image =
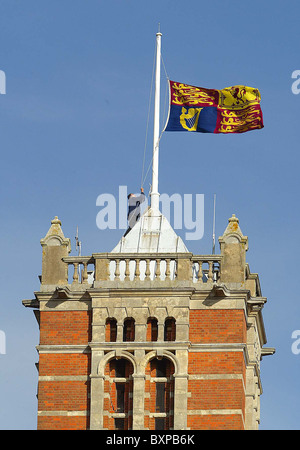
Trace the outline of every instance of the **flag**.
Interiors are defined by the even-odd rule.
[[[260,103],[261,97],[258,89],[246,86],[238,85],[230,87],[220,90],[197,87],[173,81],[169,81],[170,91],[170,103],[169,116],[165,131],[186,131],[210,133],[241,133],[252,130],[263,128],[263,118]]]

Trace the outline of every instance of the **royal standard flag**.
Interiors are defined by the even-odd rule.
[[[169,81],[170,91],[170,102],[169,117],[165,131],[189,131],[209,133],[241,133],[252,130],[263,128],[263,118],[260,106],[260,94],[258,89],[240,85],[230,87],[220,90],[201,88],[173,81]]]

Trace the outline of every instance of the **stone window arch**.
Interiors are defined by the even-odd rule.
[[[106,319],[105,330],[105,342],[116,342],[117,336],[117,320],[114,318],[108,318]]]
[[[148,361],[145,372],[146,380],[150,380],[145,385],[145,426],[151,430],[168,430],[173,429],[174,425],[174,379],[175,367],[173,362],[169,358],[163,357],[154,357]]]
[[[135,321],[131,316],[130,318],[126,318],[124,321],[123,332],[123,342],[133,342],[135,339]]]
[[[164,334],[164,341],[175,341],[176,339],[176,321],[174,317],[169,317],[165,319]]]
[[[151,342],[156,342],[158,339],[158,320],[154,317],[149,317],[147,321],[147,328],[146,337],[146,341]]]
[[[104,388],[106,395],[104,402],[104,410],[106,413],[103,418],[103,427],[112,430],[125,430],[132,429],[133,390],[133,380],[132,375],[134,371],[134,367],[131,361],[126,358],[111,358],[105,366],[104,375],[105,375]]]

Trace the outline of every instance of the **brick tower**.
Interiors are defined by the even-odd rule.
[[[263,347],[266,342],[262,313],[266,298],[262,297],[258,275],[251,273],[245,257],[249,239],[242,234],[238,220],[233,214],[223,235],[219,239],[220,255],[192,255],[161,214],[154,215],[150,207],[129,234],[123,238],[111,253],[96,253],[89,256],[70,256],[70,240],[64,237],[60,220],[56,217],[41,244],[43,249],[41,285],[33,300],[22,300],[25,306],[33,308],[40,327],[38,396],[38,429],[127,429],[137,430],[258,429],[260,417],[259,401],[262,390],[260,375],[260,363],[262,356],[274,353],[274,349]]]

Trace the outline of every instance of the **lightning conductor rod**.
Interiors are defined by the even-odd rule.
[[[216,194],[214,194],[214,201],[213,218],[213,243],[212,254],[215,254],[215,223],[216,207]]]
[[[78,226],[77,227],[75,239],[76,243],[76,248],[78,251],[78,256],[81,256],[81,242],[79,241]]]
[[[160,77],[161,55],[161,37],[162,35],[159,30],[156,34],[156,61],[155,84],[155,92],[154,115],[154,123],[153,146],[153,152],[152,175],[151,205],[152,210],[159,210],[159,202],[158,181],[159,150],[159,133],[160,111]]]

